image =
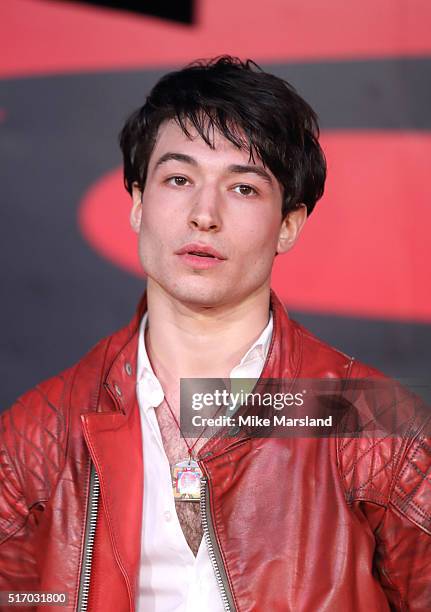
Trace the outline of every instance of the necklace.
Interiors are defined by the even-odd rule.
[[[179,431],[183,438],[188,450],[188,459],[178,462],[171,466],[171,472],[173,492],[175,500],[184,501],[190,501],[195,502],[200,500],[200,483],[202,476],[202,472],[197,462],[193,457],[193,450],[203,434],[206,428],[204,428],[199,436],[195,441],[191,447],[182,432],[178,421],[169,403],[165,393],[165,401],[171,415]]]
[[[203,434],[206,428],[204,428],[199,436],[191,447],[183,434],[177,419],[168,401],[166,394],[164,394],[165,401],[171,415],[179,431],[183,438],[188,450],[188,459],[178,462],[171,466],[171,476],[174,499],[181,501],[190,501],[195,502],[200,500],[200,483],[202,476],[202,472],[197,462],[193,457],[193,450]],[[147,338],[148,325],[145,330],[145,341]],[[148,356],[152,367],[151,359],[148,350]],[[149,348],[149,341],[147,345]]]

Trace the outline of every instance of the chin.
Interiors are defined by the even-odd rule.
[[[176,283],[170,286],[161,284],[164,290],[175,299],[191,307],[213,307],[221,305],[229,301],[233,292],[226,287],[221,287],[220,284],[211,283],[209,287],[207,282],[203,287],[201,283],[191,283],[186,281],[180,284]]]
[[[225,301],[223,293],[218,290],[211,291],[191,290],[184,289],[180,291],[177,291],[175,297],[178,300],[189,306],[200,307],[214,307],[223,304]]]

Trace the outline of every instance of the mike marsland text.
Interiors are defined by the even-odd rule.
[[[222,415],[211,418],[204,417],[200,415],[193,415],[192,422],[193,427],[239,427],[243,426],[248,427],[273,427],[277,426],[286,427],[332,427],[332,414],[324,418],[316,418],[306,415],[299,418],[292,418],[284,415],[274,414],[272,418],[266,417],[260,417],[256,415],[242,416],[230,416]]]

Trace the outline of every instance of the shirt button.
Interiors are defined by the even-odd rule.
[[[122,393],[121,389],[117,383],[115,383],[114,386],[116,392],[119,397],[123,396],[122,395]]]
[[[125,370],[127,374],[127,375],[131,376],[132,374],[132,367],[130,363],[128,361],[125,365]]]
[[[172,518],[172,515],[170,511],[165,511],[164,514],[165,520],[168,522],[170,522]]]

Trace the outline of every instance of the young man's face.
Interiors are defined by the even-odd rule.
[[[174,120],[162,123],[149,163],[143,197],[136,186],[133,192],[132,227],[139,235],[139,252],[141,261],[147,276],[173,298],[193,306],[218,306],[238,303],[269,286],[271,270],[275,252],[284,252],[293,245],[305,219],[305,209],[292,212],[282,224],[282,189],[272,173],[258,160],[254,163],[250,161],[248,152],[237,148],[220,134],[215,133],[215,149],[211,149],[201,138],[194,129],[190,128],[191,139],[186,136]],[[207,247],[215,250],[217,257],[209,257],[191,254]]]

